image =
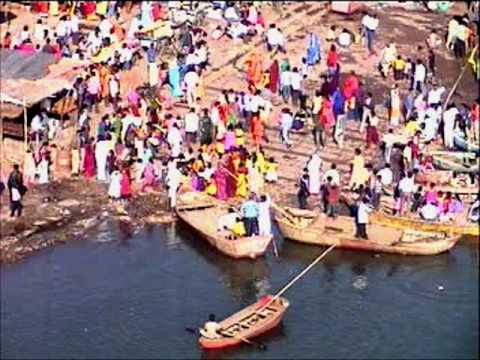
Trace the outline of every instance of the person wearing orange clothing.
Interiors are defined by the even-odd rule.
[[[264,136],[264,126],[262,122],[258,113],[258,112],[254,114],[251,120],[251,127],[253,142],[253,144],[257,147],[261,145],[261,142]]]
[[[320,141],[323,147],[326,143],[327,138],[323,135],[330,134],[331,130],[335,123],[335,120],[333,112],[333,105],[330,99],[327,96],[322,102],[321,108],[318,114],[319,118],[319,125],[320,129],[319,133]]]

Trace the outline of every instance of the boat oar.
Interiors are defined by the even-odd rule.
[[[239,335],[230,335],[223,332],[219,332],[219,334],[225,337],[234,338],[236,338],[247,344],[258,347],[259,350],[265,351],[268,348],[265,344],[253,341],[245,338]],[[186,326],[185,330],[190,333],[194,335],[198,336],[198,329],[191,328]]]
[[[275,237],[272,237],[273,252],[276,258],[280,257],[279,256],[278,251],[276,244]]]

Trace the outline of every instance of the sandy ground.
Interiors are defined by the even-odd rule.
[[[106,185],[80,180],[66,180],[30,190],[26,195],[24,216],[18,220],[9,221],[8,216],[8,197],[4,194],[0,211],[1,219],[1,262],[12,262],[38,250],[56,243],[86,236],[85,229],[92,229],[106,219],[113,219],[141,225],[149,215],[155,215],[157,221],[172,220],[166,215],[164,195],[151,194],[139,197],[123,210],[111,205],[106,197]],[[308,32],[313,31],[324,37],[328,28],[333,24],[356,31],[360,22],[361,14],[346,16],[327,12],[322,3],[304,2],[291,4],[282,18],[267,8],[263,11],[268,24],[275,21],[287,37],[287,55],[293,65],[299,65],[305,51]],[[443,33],[449,18],[441,14],[430,13],[423,10],[406,10],[393,6],[383,7],[373,6],[380,19],[377,44],[392,40],[396,42],[399,53],[405,56],[415,57],[417,45],[422,44],[433,27]],[[299,172],[315,149],[311,136],[307,133],[292,134],[293,146],[288,152],[280,143],[276,126],[272,122],[266,131],[270,141],[264,147],[267,157],[272,156],[280,163],[280,182],[265,189],[271,193],[276,201],[284,205],[296,205],[296,182]],[[245,89],[244,74],[241,69],[245,53],[245,46],[226,39],[216,43],[210,41],[212,67],[205,79],[206,94],[201,104],[207,106],[218,97],[223,88]],[[378,58],[368,58],[365,47],[360,44],[353,44],[349,50],[342,50],[340,59],[344,73],[354,70],[366,85],[366,89],[374,94],[375,104],[384,104],[391,81],[383,80],[376,69]],[[331,142],[319,152],[327,167],[334,161],[342,173],[344,181],[348,181],[349,164],[353,158],[353,152],[356,147],[363,147],[363,135],[359,133],[357,124],[348,124],[344,148],[340,149]],[[441,83],[450,90],[460,71],[460,64],[443,48],[437,54],[437,65]],[[146,81],[146,63],[142,60],[132,71],[122,73],[122,92],[126,92],[131,87],[139,85]],[[477,85],[469,71],[461,82],[453,100],[469,103],[477,96]],[[318,75],[326,70],[323,64],[314,69],[315,74],[307,85],[310,94],[321,84]],[[32,15],[22,16],[11,22],[14,28],[34,20]],[[366,152],[367,161],[375,162],[379,155],[378,150],[372,149]],[[272,100],[275,108],[274,115],[283,107],[281,99],[275,96]],[[386,128],[386,108],[380,110],[381,130]],[[186,106],[178,103],[173,112],[180,114],[185,112]],[[462,4],[456,4],[451,13],[463,13]],[[265,48],[259,37],[251,41],[260,49]],[[97,119],[112,109],[102,108],[99,114],[93,115]],[[319,200],[312,197],[309,204],[313,206]],[[214,27],[214,23],[207,22],[207,26]],[[324,41],[323,53],[327,47]]]

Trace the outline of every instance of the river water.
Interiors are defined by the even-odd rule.
[[[221,319],[256,301],[262,295],[276,291],[325,249],[279,240],[279,259],[270,252],[263,259],[237,261],[221,256],[183,224],[156,226],[133,233],[127,228],[113,230],[106,224],[92,240],[74,242],[45,251],[18,264],[2,267],[1,279],[1,357],[6,358],[273,358],[478,358],[479,314],[478,240],[464,240],[450,253],[432,257],[407,257],[334,250],[284,295],[292,302],[281,326],[258,340],[268,345],[266,351],[247,345],[223,351],[205,352],[197,346],[196,337],[184,329],[202,324],[211,312]]]

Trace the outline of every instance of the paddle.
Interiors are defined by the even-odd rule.
[[[250,345],[257,346],[259,350],[265,351],[268,348],[265,344],[249,340],[239,335],[231,335],[221,332],[219,332],[219,334],[225,337],[232,338],[236,338]],[[186,326],[185,330],[197,336],[198,336],[198,330],[193,328],[187,327]]]

